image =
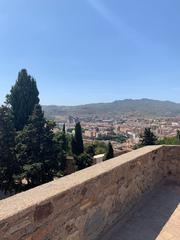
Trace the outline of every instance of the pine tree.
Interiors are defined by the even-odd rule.
[[[78,156],[84,152],[84,147],[82,134],[82,130],[80,122],[78,122],[75,127],[75,135],[73,139],[72,140],[72,153]]]
[[[157,138],[153,132],[152,133],[151,128],[145,128],[144,133],[141,137],[141,146],[154,145],[156,144]]]
[[[17,144],[16,147],[17,159],[21,168],[20,167],[19,177],[22,181],[24,178],[27,182],[26,188],[30,188],[47,182],[53,180],[53,176],[54,176],[58,167],[57,157],[55,153],[56,153],[55,148],[55,144],[53,140],[53,134],[52,129],[54,125],[50,122],[46,121],[44,117],[44,114],[40,105],[35,105],[33,113],[29,120],[28,125],[26,125],[22,131],[20,131],[16,139]]]
[[[108,145],[107,152],[105,158],[105,160],[108,160],[113,158],[114,156],[114,152],[111,142],[109,142]]]
[[[18,78],[15,84],[12,88],[9,95],[7,95],[6,100],[7,104],[9,104],[13,112],[14,116],[14,121],[15,127],[17,131],[22,130],[27,123],[30,115],[32,114],[35,105],[39,103],[39,99],[38,97],[39,93],[36,85],[36,81],[29,75],[25,69],[23,69],[18,73]]]
[[[15,190],[15,182],[14,177],[16,172],[17,164],[15,157],[15,151],[14,153],[15,143],[15,130],[13,122],[13,117],[10,109],[4,106],[3,106],[1,107],[0,108],[0,189],[5,192],[11,192]]]

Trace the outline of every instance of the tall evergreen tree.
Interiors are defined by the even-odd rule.
[[[109,142],[108,145],[107,152],[105,158],[105,160],[108,160],[113,158],[114,156],[114,152],[111,142]]]
[[[72,135],[71,142],[71,150],[72,154],[76,155],[77,152],[76,145],[75,137],[73,136]]]
[[[22,130],[27,123],[30,115],[32,114],[35,105],[39,103],[39,99],[38,97],[39,93],[37,88],[36,81],[29,75],[25,69],[23,69],[18,73],[18,78],[15,84],[12,88],[9,95],[7,95],[6,102],[10,105],[14,115],[14,119],[15,127],[17,131]]]
[[[54,138],[56,145],[56,151],[58,162],[58,170],[57,175],[59,176],[63,175],[66,169],[67,165],[67,160],[66,158],[68,145],[67,147],[67,141],[65,129],[65,124],[63,127],[63,131],[61,132],[56,133],[54,137]]]
[[[72,140],[72,150],[73,154],[77,155],[78,156],[84,152],[84,147],[82,134],[82,130],[80,122],[78,122],[75,127],[75,135],[73,139]]]
[[[179,143],[180,141],[180,130],[177,130],[176,138]]]
[[[17,144],[16,147],[17,159],[21,167],[20,172],[19,179],[25,179],[27,182],[26,188],[30,188],[47,182],[53,179],[53,175],[54,177],[57,167],[58,169],[58,164],[56,155],[55,146],[53,139],[53,131],[52,133],[53,124],[46,121],[40,105],[35,105],[33,113],[29,120],[28,124],[24,127],[23,131],[20,131],[16,139]]]
[[[65,134],[66,132],[66,127],[64,123],[63,126],[62,132]]]
[[[156,144],[157,138],[155,134],[151,131],[151,128],[145,128],[144,133],[141,137],[141,146],[154,145]]]
[[[75,136],[77,151],[78,154],[76,155],[79,155],[83,153],[84,151],[84,147],[82,134],[82,130],[80,122],[78,122],[75,127]]]
[[[13,122],[13,117],[10,109],[4,106],[3,106],[1,107],[0,108],[0,189],[5,192],[10,192],[15,190],[15,185],[14,176],[16,172],[17,164],[16,162],[14,149],[15,145],[15,134],[16,134]]]
[[[67,152],[67,144],[66,131],[65,124],[63,125],[62,136],[62,148],[64,152]]]

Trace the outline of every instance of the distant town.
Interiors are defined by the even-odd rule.
[[[123,116],[119,120],[115,119],[91,119],[88,117],[81,118],[70,116],[66,117],[60,116],[56,118],[57,127],[53,130],[57,131],[63,127],[63,124],[66,124],[66,131],[69,133],[73,133],[75,124],[80,121],[83,131],[83,137],[85,143],[92,143],[95,141],[101,141],[106,142],[111,141],[114,149],[115,155],[119,155],[132,150],[140,142],[140,137],[143,133],[145,128],[150,128],[159,139],[167,137],[173,137],[177,135],[177,131],[180,127],[180,117],[165,117],[147,118],[139,117],[139,118],[132,114],[131,116]]]

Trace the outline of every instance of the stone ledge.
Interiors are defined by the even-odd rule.
[[[149,146],[131,152],[88,168],[57,180],[40,186],[33,189],[16,195],[1,201],[0,202],[0,226],[1,240],[25,240],[29,239],[34,240],[42,240],[46,239],[51,240],[96,240],[105,231],[119,220],[123,220],[127,213],[132,210],[144,195],[166,180],[175,182],[180,179],[180,146]]]
[[[158,150],[162,148],[162,146],[148,146],[143,148],[133,151],[112,159],[98,164],[83,170],[74,173],[49,183],[45,184],[24,192],[15,195],[6,199],[0,201],[0,221],[26,210],[47,201],[53,197],[60,194],[65,192],[79,185],[108,172],[117,167],[132,161],[144,155],[153,151]]]

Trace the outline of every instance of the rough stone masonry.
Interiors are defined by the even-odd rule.
[[[93,166],[60,179],[43,185],[0,201],[0,240],[96,240],[114,224],[119,221],[123,221],[124,217],[134,208],[139,200],[147,193],[165,181],[180,182],[180,146],[151,146],[136,150],[113,159]]]

